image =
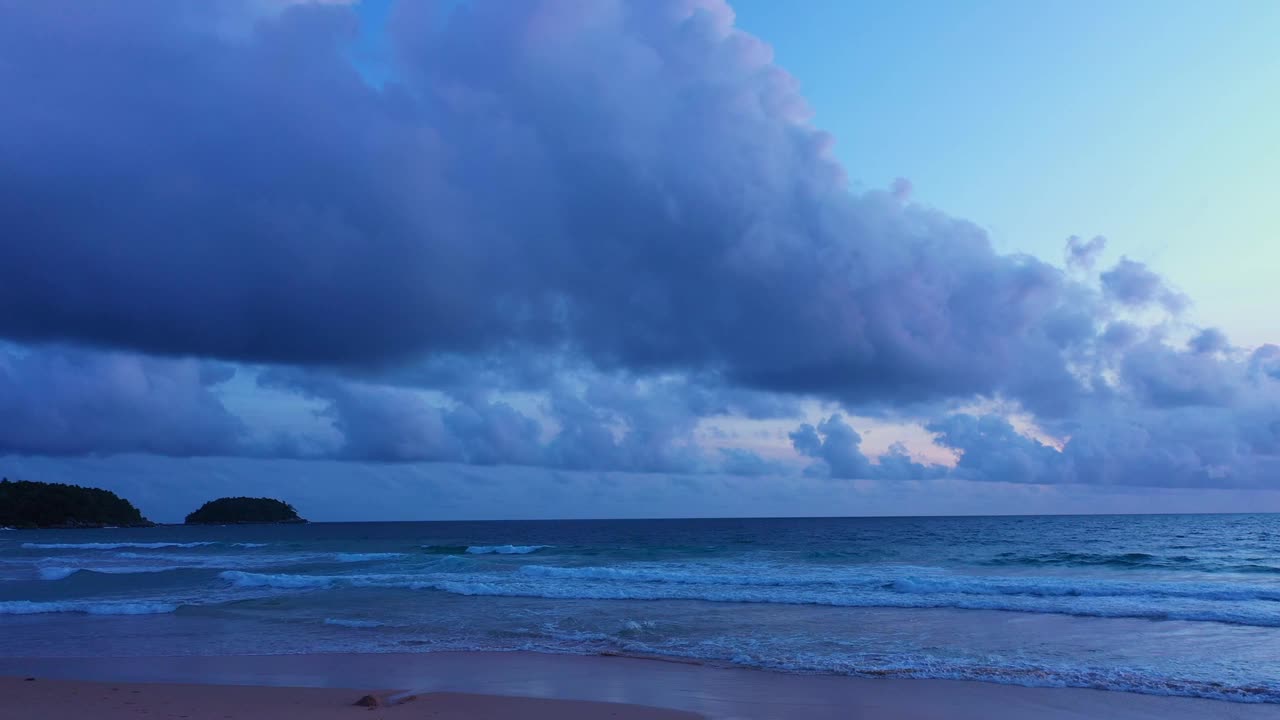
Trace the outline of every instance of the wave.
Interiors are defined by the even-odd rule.
[[[462,545],[421,545],[422,549],[426,550],[430,554],[453,555],[465,554],[470,546]]]
[[[813,572],[789,571],[772,574],[765,567],[739,568],[731,572],[691,572],[685,569],[594,566],[570,567],[527,565],[518,569],[522,575],[567,580],[602,580],[626,583],[659,583],[697,585],[767,587],[802,587],[829,586],[840,589],[875,589],[907,594],[1009,595],[1043,597],[1125,597],[1180,598],[1219,601],[1257,601],[1280,602],[1280,586],[1197,582],[1144,582],[1074,578],[1016,578],[981,576],[955,576],[909,572],[917,569],[899,566],[887,568]]]
[[[326,625],[338,626],[352,628],[375,628],[384,626],[384,623],[378,621],[353,619],[331,618],[327,618],[322,622]]]
[[[1085,553],[1061,551],[1028,555],[1020,555],[1011,552],[1003,553],[984,563],[990,565],[1017,565],[1088,566],[1145,567],[1167,567],[1168,563],[1163,559],[1151,554],[1138,552],[1113,554],[1103,553]]]
[[[1158,555],[1140,552],[1118,553],[1092,553],[1060,551],[1027,555],[1007,552],[980,563],[989,566],[1022,566],[1107,567],[1119,569],[1131,569],[1196,570],[1208,572],[1280,574],[1280,567],[1260,564],[1225,565],[1186,555]],[[1177,546],[1187,548],[1195,546]]]
[[[1215,681],[1164,676],[1142,668],[1106,667],[1064,664],[1058,665],[993,661],[969,663],[959,659],[943,659],[929,655],[899,654],[787,653],[785,660],[771,657],[772,653],[745,652],[744,648],[701,643],[696,648],[653,647],[637,642],[621,642],[622,652],[608,651],[599,654],[629,656],[649,659],[666,658],[695,663],[725,664],[788,673],[810,674],[814,673],[871,678],[938,679],[989,682],[1010,685],[1051,688],[1074,687],[1162,696],[1191,697],[1242,703],[1280,703],[1280,684],[1268,683],[1237,685]],[[566,652],[561,649],[532,647],[536,651]]]
[[[963,592],[942,584],[931,591],[923,586],[911,587],[909,580],[857,587],[805,587],[735,578],[736,582],[667,582],[648,579],[637,581],[604,581],[572,576],[572,572],[597,571],[601,568],[554,568],[561,572],[549,572],[541,566],[527,566],[516,572],[460,575],[455,573],[332,575],[277,574],[225,571],[219,576],[238,587],[266,587],[278,589],[313,590],[339,587],[432,590],[467,596],[517,597],[588,600],[693,600],[710,602],[855,607],[958,609],[1057,614],[1087,617],[1213,622],[1263,627],[1280,627],[1280,614],[1274,608],[1222,601],[1257,600],[1257,594],[1268,596],[1280,591],[1255,589],[1196,591],[1189,589],[1180,594],[1088,594],[1007,592],[1023,588],[994,586],[986,592]]]
[[[682,570],[637,568],[622,568],[603,566],[570,567],[527,565],[518,569],[522,574],[537,577],[564,579],[610,580],[628,582],[724,585],[768,586],[774,587],[829,584],[840,582],[830,576],[803,575],[779,576],[774,577],[737,573],[691,572]]]
[[[37,568],[38,576],[44,580],[61,580],[78,573],[118,575],[149,574],[188,569],[199,569],[186,566],[137,566],[77,567],[66,567],[44,566]]]
[[[0,601],[0,615],[23,615],[57,613],[75,613],[95,615],[132,615],[165,614],[175,612],[178,606],[172,603],[148,602],[108,601],[95,602],[87,601],[51,601],[47,602],[25,601]]]
[[[531,554],[552,547],[548,545],[518,545],[507,544],[503,545],[424,545],[420,546],[429,554],[454,555],[470,554],[474,555],[493,554]]]
[[[219,573],[220,578],[229,581],[237,587],[266,587],[286,589],[307,589],[332,587],[336,583],[342,580],[344,576],[326,576],[254,573],[230,570]]]
[[[650,621],[627,621],[611,633],[543,628],[510,636],[510,642],[497,637],[412,639],[398,641],[416,652],[532,652],[549,654],[624,657],[718,667],[735,666],[792,674],[820,674],[855,677],[965,680],[1031,687],[1058,688],[1073,687],[1164,696],[1200,698],[1250,704],[1280,702],[1280,682],[1220,681],[1164,675],[1150,668],[1021,661],[996,657],[973,660],[907,652],[875,653],[811,652],[780,651],[737,635],[720,641],[673,642],[670,638],[651,643],[636,639],[636,626],[648,630],[656,626]]]
[[[24,543],[20,546],[25,549],[56,549],[79,550],[112,550],[128,548],[145,549],[186,548],[192,548],[218,544],[212,541],[183,543],[171,542],[154,542],[150,543],[134,542],[99,543]]]
[[[266,547],[270,544],[268,543],[237,542],[230,545],[233,547],[237,547],[249,549],[253,549]]]
[[[1280,586],[1190,582],[1184,583],[1142,583],[1138,582],[1057,578],[1037,578],[1031,579],[988,577],[936,577],[932,578],[903,578],[892,581],[888,587],[896,592],[914,594],[1011,595],[1055,598],[1060,597],[1128,597],[1181,598],[1220,601],[1257,601],[1280,602]]]
[[[1094,603],[1079,602],[1075,599],[1016,596],[912,595],[887,592],[864,591],[844,594],[788,589],[781,592],[773,588],[650,585],[642,586],[611,584],[547,584],[454,580],[433,580],[397,585],[414,589],[434,589],[460,595],[598,600],[696,600],[714,602],[877,608],[917,608],[1002,611],[1108,618],[1127,618],[1222,623],[1261,627],[1280,627],[1280,613],[1270,610],[1207,606],[1203,603],[1179,606],[1127,598],[1096,598]]]
[[[340,562],[362,562],[400,558],[405,556],[405,553],[390,553],[384,552],[382,553],[337,553],[334,557]]]
[[[496,546],[470,546],[466,547],[465,552],[471,554],[526,554],[533,553],[552,546],[546,545],[498,545]]]

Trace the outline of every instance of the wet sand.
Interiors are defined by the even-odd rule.
[[[1206,720],[1280,720],[1280,705],[1250,704],[1072,688],[1030,688],[964,681],[854,678],[788,674],[632,658],[511,653],[456,653],[144,658],[0,658],[0,676],[8,676],[0,690],[0,718],[18,720],[30,718],[116,720],[137,717],[192,720],[328,718],[625,718],[661,720],[702,716],[713,719],[970,720]],[[350,704],[368,692],[386,699],[402,693],[418,695],[414,701],[370,711]],[[108,682],[118,692],[82,681]]]
[[[697,720],[702,717],[693,713],[623,704],[452,693],[433,693],[404,697],[393,691],[374,692],[379,705],[371,707],[353,704],[367,694],[350,689],[170,684],[122,683],[14,678],[0,678],[0,718],[43,720],[234,720],[412,720],[420,718],[435,720],[588,720]]]

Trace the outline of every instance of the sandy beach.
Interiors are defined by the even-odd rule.
[[[139,718],[180,718],[188,720],[270,719],[275,720],[338,720],[343,718],[465,720],[520,718],[530,720],[586,720],[596,718],[623,720],[695,720],[702,716],[692,713],[625,704],[454,693],[432,693],[401,698],[396,691],[374,692],[379,704],[369,707],[355,702],[368,696],[348,689],[139,683],[119,683],[61,680],[29,680],[25,678],[0,678],[0,717],[52,720],[78,720],[87,716],[102,720],[127,720]]]
[[[511,653],[426,653],[341,655],[138,658],[0,658],[0,718],[7,720],[79,718],[186,718],[190,720],[328,718],[609,718],[651,720],[706,717],[714,720],[808,718],[865,718],[879,720],[984,720],[992,718],[1063,720],[1280,719],[1280,705],[1239,703],[1070,688],[1029,688],[963,681],[854,678],[787,674],[642,659]],[[366,693],[385,701],[412,694],[415,700],[370,710],[352,704]]]

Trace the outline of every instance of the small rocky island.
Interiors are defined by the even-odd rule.
[[[247,524],[270,523],[303,523],[308,522],[299,516],[291,505],[280,500],[268,498],[225,497],[207,502],[198,509],[188,515],[185,520],[185,524]]]
[[[11,481],[6,478],[0,481],[0,526],[18,529],[57,528],[147,527],[152,525],[133,504],[110,491],[73,485],[30,481]]]

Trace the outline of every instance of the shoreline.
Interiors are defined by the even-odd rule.
[[[137,657],[119,658],[0,658],[0,677],[39,680],[201,686],[339,689],[348,704],[365,693],[394,691],[421,696],[439,692],[491,697],[608,703],[701,715],[713,720],[865,717],[890,720],[943,717],[953,720],[1021,719],[1082,720],[1104,717],[1120,720],[1280,719],[1280,704],[1246,703],[1079,688],[1041,688],[959,680],[872,678],[793,674],[632,657],[560,655],[525,652],[435,652],[425,653]],[[23,717],[11,714],[17,696],[0,697],[0,717]]]

